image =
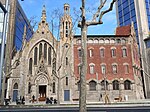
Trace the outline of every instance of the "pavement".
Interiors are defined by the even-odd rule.
[[[142,100],[138,100],[128,101],[116,102],[112,102],[108,104],[104,104],[104,102],[87,102],[87,107],[134,107],[145,106],[150,107],[150,99],[146,99]],[[45,101],[43,102],[36,102],[32,103],[30,102],[26,102],[25,105],[16,105],[16,102],[11,102],[9,105],[9,106],[0,105],[0,107],[5,107],[7,108],[12,107],[10,108],[21,107],[19,108],[24,107],[28,107],[26,108],[31,107],[37,107],[39,108],[42,107],[40,108],[45,107],[79,107],[79,102],[69,103],[65,102],[67,103],[61,103],[60,105],[54,104],[46,104]]]

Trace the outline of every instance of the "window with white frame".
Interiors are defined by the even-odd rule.
[[[106,65],[101,65],[101,69],[103,76],[106,72]]]
[[[129,65],[124,65],[125,67],[125,74],[128,74],[129,72]]]
[[[115,57],[116,55],[116,49],[112,48],[114,49],[111,49],[111,53],[112,57]]]
[[[127,56],[127,50],[128,49],[124,48],[122,50],[122,56],[125,57]]]
[[[89,49],[89,57],[93,57],[93,49]]]
[[[113,74],[116,74],[117,72],[117,65],[112,65],[112,70]]]
[[[82,66],[78,65],[78,74],[82,73],[81,72],[81,67]]]
[[[104,57],[104,48],[101,48],[100,51],[100,57]]]
[[[90,74],[94,74],[94,65],[90,65]]]

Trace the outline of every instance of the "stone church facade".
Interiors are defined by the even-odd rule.
[[[49,29],[48,24],[46,20],[46,12],[45,7],[43,7],[41,21],[39,22],[37,31],[34,33],[32,38],[28,41],[26,41],[26,27],[25,27],[23,40],[22,50],[18,52],[12,61],[12,67],[14,67],[8,80],[7,89],[7,96],[11,97],[14,102],[18,96],[25,96],[26,101],[29,101],[34,94],[36,101],[45,101],[46,97],[53,97],[53,99],[57,99],[60,103],[69,103],[78,102],[79,98],[79,73],[80,57],[78,57],[80,50],[81,45],[80,44],[81,41],[80,36],[73,36],[72,31],[72,20],[70,14],[70,8],[68,4],[64,4],[64,14],[61,19],[60,32],[60,40],[56,40]],[[110,61],[112,62],[113,68],[115,75],[111,75],[111,73],[107,76],[105,89],[109,95],[111,102],[117,97],[121,94],[123,96],[128,95],[130,99],[140,99],[144,98],[143,95],[142,83],[140,79],[141,77],[140,73],[133,68],[132,65],[135,65],[136,67],[140,67],[139,58],[134,59],[133,49],[135,48],[134,52],[137,53],[138,51],[137,45],[135,43],[135,35],[131,26],[131,31],[129,35],[110,36],[105,38],[107,36],[94,36],[88,37],[87,44],[88,42],[88,50],[91,49],[89,52],[90,57],[88,57],[88,67],[87,82],[87,101],[91,102],[95,102],[100,101],[101,94],[103,99],[105,94],[104,90],[103,75],[104,71],[101,71],[100,67],[97,67],[96,62],[99,57],[95,57],[92,61],[93,51],[94,49],[98,49],[98,51],[94,52],[94,56],[98,56],[100,48],[106,49],[110,48],[111,49],[115,48],[116,50],[125,48],[129,48],[128,53],[130,57],[126,56],[126,59],[120,59],[117,57]],[[122,65],[124,64],[131,68],[126,68],[129,74],[122,74],[123,81],[122,79],[120,83],[121,76],[116,74],[116,65],[120,66],[119,63],[120,61]],[[123,38],[125,38],[126,45],[120,44],[121,45],[115,44],[115,40],[120,39],[122,43]],[[111,62],[98,61],[98,65],[106,65]],[[116,85],[114,85],[115,89],[113,91],[113,80]],[[14,62],[19,59],[19,64]],[[127,82],[126,88],[127,90],[124,89],[124,86]],[[114,40],[110,40],[114,37]],[[94,66],[97,68],[94,70]],[[112,51],[115,53],[117,51]],[[125,60],[125,62],[121,61]]]

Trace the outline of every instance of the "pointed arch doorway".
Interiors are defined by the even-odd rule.
[[[38,98],[39,101],[45,101],[48,93],[47,89],[48,91],[48,85],[47,87],[48,83],[48,79],[44,74],[40,74],[36,79],[36,84],[37,86],[36,91]]]

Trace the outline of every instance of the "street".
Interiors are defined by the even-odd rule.
[[[49,107],[51,108],[39,107],[35,108],[34,106],[34,108],[30,107],[26,108],[15,108],[3,107],[5,108],[1,108],[0,111],[1,112],[79,112],[79,108],[77,107]],[[139,107],[89,107],[87,108],[88,112],[150,112],[150,106],[143,106]]]

